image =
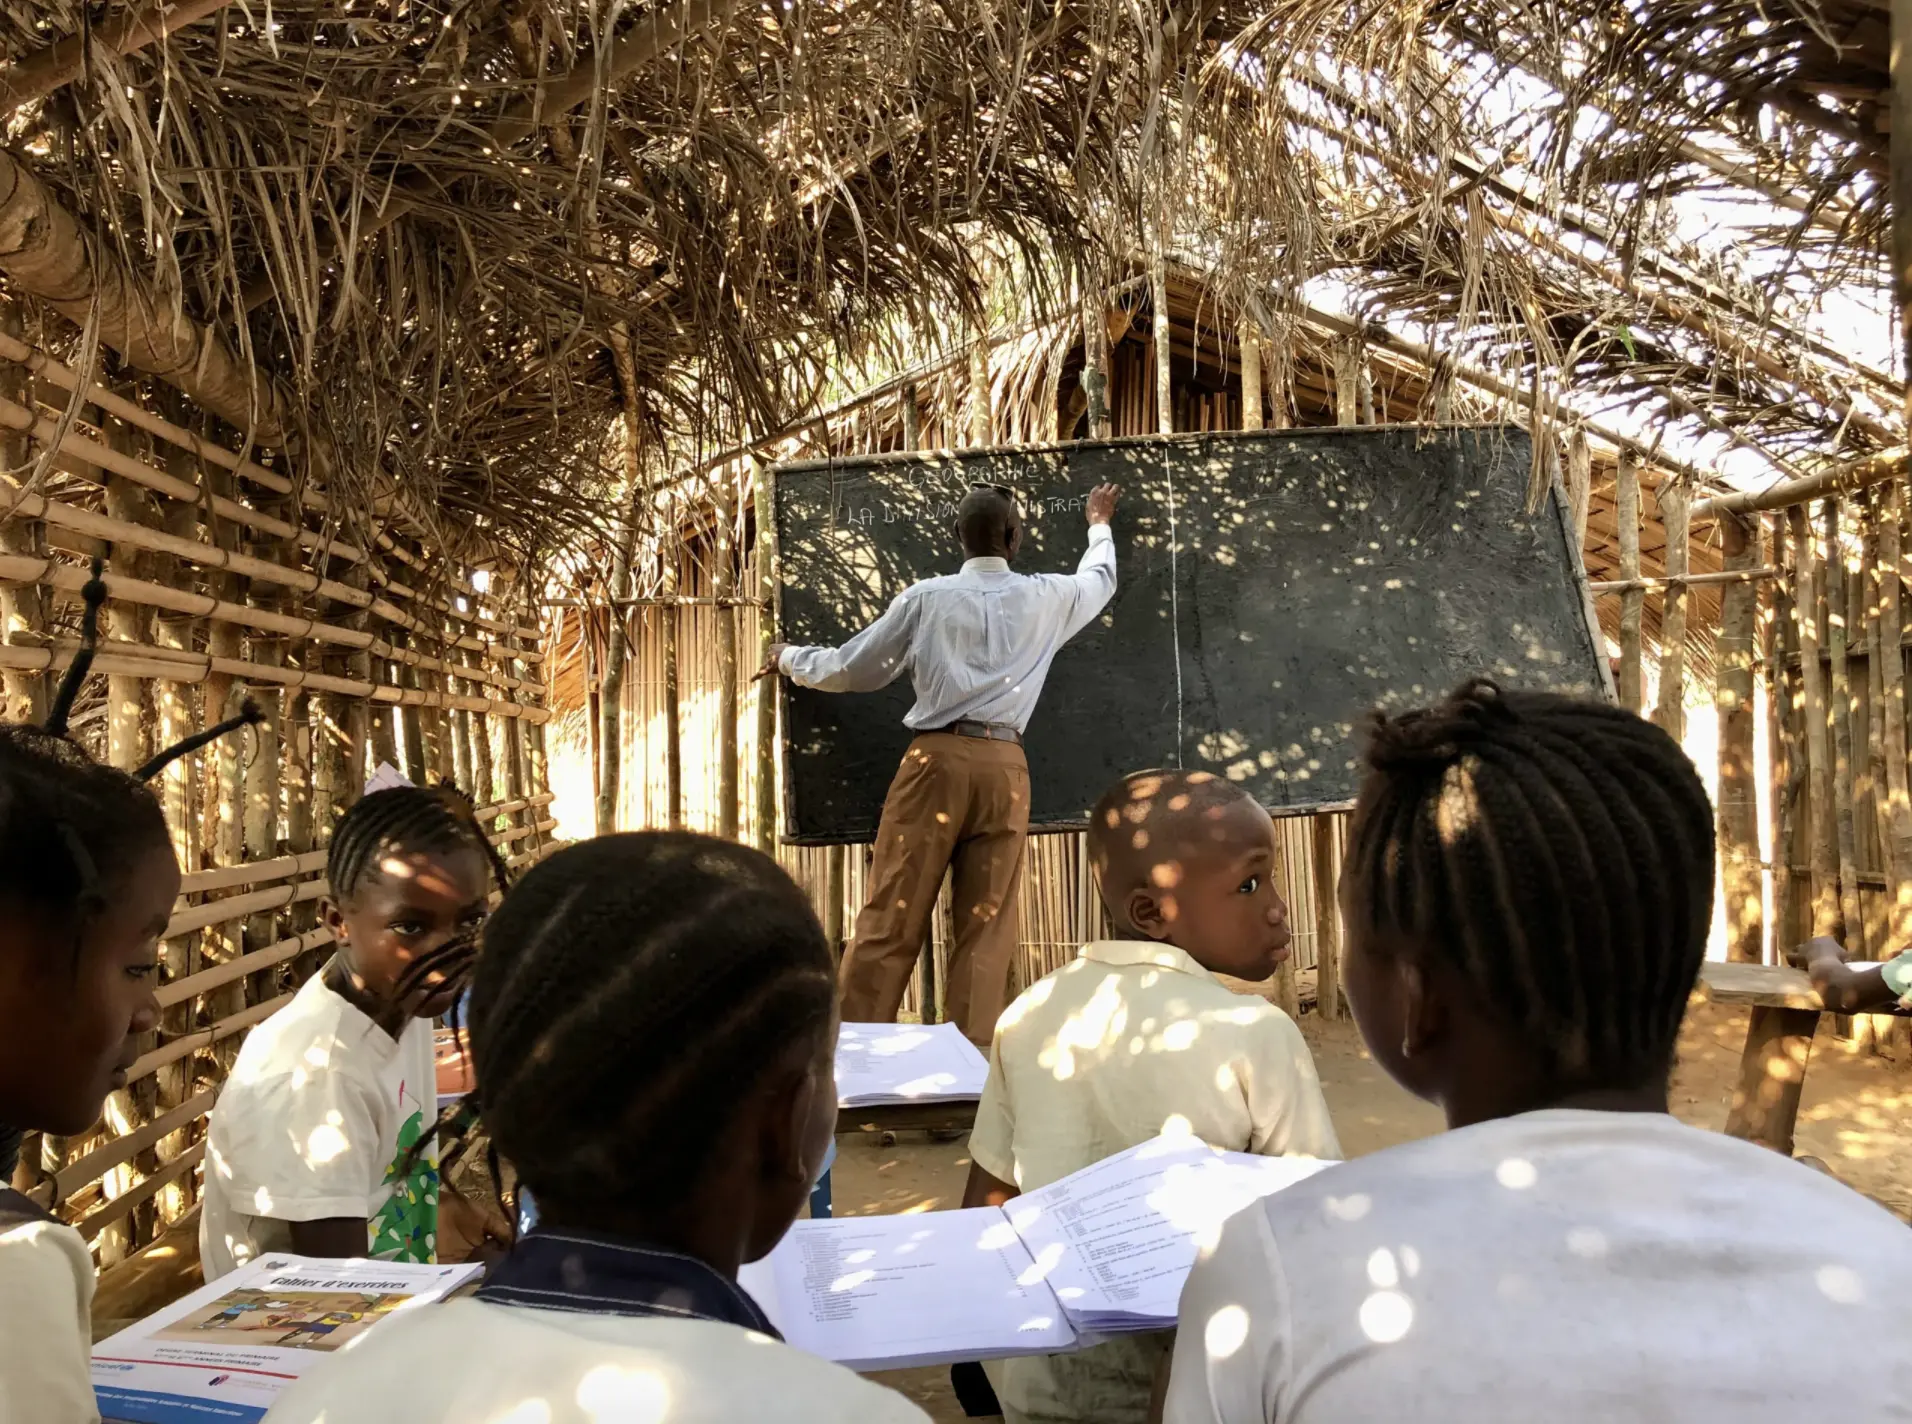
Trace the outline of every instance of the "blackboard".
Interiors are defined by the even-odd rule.
[[[961,567],[953,508],[974,481],[1016,489],[1027,528],[1017,567],[1029,572],[1073,569],[1085,546],[1083,500],[1095,484],[1112,479],[1125,490],[1115,522],[1120,586],[1108,610],[1057,657],[1027,737],[1034,827],[1078,828],[1101,792],[1127,771],[1176,764],[1231,776],[1277,815],[1347,805],[1358,789],[1352,728],[1368,710],[1424,704],[1475,673],[1518,686],[1590,693],[1607,686],[1605,652],[1591,631],[1584,578],[1557,483],[1536,513],[1528,512],[1532,445],[1524,429],[1397,426],[1141,438],[966,453],[939,452],[785,464],[775,471],[781,636],[792,644],[839,644],[868,624],[910,583]],[[907,676],[878,694],[828,695],[784,685],[785,838],[798,844],[871,840],[887,786],[910,737],[901,720],[914,701]]]

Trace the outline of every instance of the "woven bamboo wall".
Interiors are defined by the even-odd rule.
[[[326,833],[379,760],[392,761],[414,779],[453,779],[473,796],[487,829],[514,867],[534,862],[551,844],[540,628],[522,615],[527,591],[486,587],[447,573],[424,547],[387,528],[370,548],[352,545],[326,495],[280,454],[243,450],[243,440],[169,395],[87,381],[57,359],[0,330],[0,442],[8,475],[0,477],[0,663],[9,720],[38,720],[76,646],[79,594],[91,557],[106,556],[108,593],[94,673],[71,720],[72,735],[97,757],[129,769],[180,737],[229,715],[250,695],[267,720],[169,767],[156,782],[185,872],[182,897],[162,943],[161,1024],[94,1130],[74,1140],[28,1137],[15,1184],[74,1224],[111,1266],[196,1210],[206,1115],[246,1030],[273,1013],[323,960],[331,935],[318,924]]]

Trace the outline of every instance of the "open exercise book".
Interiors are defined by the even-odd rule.
[[[1069,1351],[1105,1335],[1173,1326],[1184,1281],[1202,1244],[1215,1239],[1224,1220],[1245,1206],[1333,1164],[1312,1159],[1260,1157],[1221,1152],[1187,1135],[1157,1138],[998,1207],[903,1215],[798,1221],[769,1257],[744,1269],[740,1279],[791,1344],[854,1369],[874,1370]]]
[[[206,1420],[257,1424],[282,1390],[316,1361],[352,1342],[397,1312],[441,1299],[481,1273],[481,1265],[430,1266],[365,1260],[321,1260],[275,1252],[262,1257],[99,1343],[93,1350],[91,1373],[101,1415],[110,1424],[206,1424]]]
[[[987,1075],[988,1061],[953,1024],[915,1025],[845,1023],[840,1026],[836,1063],[839,1106],[849,1108],[912,1103],[980,1099]]]

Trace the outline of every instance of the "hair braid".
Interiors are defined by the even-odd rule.
[[[1712,902],[1714,854],[1711,806],[1690,761],[1664,731],[1610,705],[1540,693],[1511,693],[1476,679],[1435,707],[1372,721],[1367,774],[1350,837],[1349,869],[1358,878],[1352,908],[1374,928],[1444,956],[1475,986],[1482,1000],[1563,1084],[1639,1085],[1665,1072],[1705,946]]]
[[[376,869],[386,851],[395,850],[448,853],[469,849],[483,854],[500,890],[510,885],[509,869],[477,820],[469,800],[452,786],[397,787],[364,795],[348,809],[335,828],[328,846],[327,875],[333,896],[341,902],[349,900],[368,872]]]
[[[771,859],[741,846],[695,834],[654,832],[605,836],[562,850],[527,873],[489,923],[474,979],[471,1031],[475,1072],[484,1092],[484,1119],[500,1151],[542,1203],[586,1207],[612,1199],[641,1206],[660,1206],[706,1170],[736,1107],[770,1062],[810,1037],[820,1053],[834,1007],[834,979],[826,939],[803,894]]]

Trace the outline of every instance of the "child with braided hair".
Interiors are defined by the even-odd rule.
[[[1664,731],[1607,703],[1509,691],[1477,679],[1435,707],[1373,722],[1341,887],[1348,1001],[1373,1058],[1404,1087],[1443,1109],[1449,1131],[1337,1166],[1234,1216],[1186,1282],[1164,1414],[1168,1424],[1295,1424],[1411,1418],[1511,1424],[1542,1420],[1681,1420],[1781,1424],[1823,1412],[1828,1358],[1896,1329],[1898,1283],[1912,1270],[1912,1237],[1894,1217],[1824,1176],[1752,1144],[1678,1123],[1668,1113],[1668,1085],[1680,1022],[1706,950],[1714,893],[1714,818],[1698,774]],[[1907,1419],[1912,1367],[1889,1352],[1839,1378],[1839,1409],[1866,1420]]]
[[[159,802],[144,782],[178,756],[257,717],[256,708],[170,749],[133,773],[95,762],[65,734],[67,717],[90,664],[106,590],[98,563],[82,592],[85,608],[81,642],[43,726],[0,725],[0,1119],[16,1147],[20,1129],[74,1137],[93,1129],[109,1091],[123,1086],[139,1052],[138,1039],[157,1025],[158,947],[179,891],[182,876]],[[94,1274],[83,1238],[0,1180],[0,1424],[92,1424],[98,1416],[88,1368]]]
[[[685,832],[610,835],[561,850],[526,874],[488,925],[473,984],[471,1046],[491,1142],[536,1195],[542,1219],[493,1270],[475,1298],[407,1313],[315,1368],[278,1398],[268,1424],[455,1424],[520,1416],[550,1424],[653,1420],[679,1424],[928,1424],[913,1404],[835,1365],[789,1348],[735,1279],[741,1265],[768,1254],[800,1212],[835,1130],[835,978],[828,943],[802,892],[766,855],[736,844]],[[419,1370],[420,1360],[456,1358],[456,1372]]]
[[[328,846],[325,918],[338,952],[285,1006],[248,1035],[211,1117],[199,1242],[206,1279],[216,1279],[265,1251],[425,1262],[436,1260],[441,1210],[462,1239],[480,1244],[508,1236],[508,1229],[455,1193],[440,1193],[432,1020],[452,1010],[469,976],[493,886],[505,888],[507,872],[464,798],[449,788],[401,787],[365,795],[341,819]]]

